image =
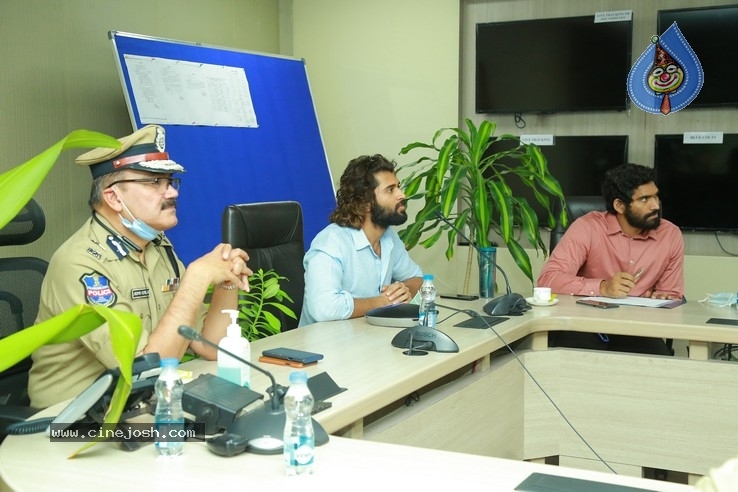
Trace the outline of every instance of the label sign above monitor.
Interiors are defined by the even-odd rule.
[[[683,143],[688,144],[690,143],[695,144],[703,144],[710,143],[719,144],[723,143],[723,132],[685,132],[683,135]]]

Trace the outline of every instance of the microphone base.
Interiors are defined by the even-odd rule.
[[[402,352],[404,354],[402,355],[413,356],[421,356],[428,355],[429,352],[428,352],[424,350],[420,350],[413,348],[414,349],[409,349]]]
[[[522,295],[515,293],[509,293],[493,299],[484,305],[483,310],[488,314],[494,316],[519,316],[531,308],[530,306]]]
[[[244,451],[256,454],[272,455],[283,453],[284,442],[283,438],[286,419],[286,415],[283,404],[276,410],[271,409],[271,402],[267,401],[263,406],[251,412],[236,418],[228,428],[227,433],[242,436],[247,443]],[[329,441],[328,434],[318,422],[312,419],[316,447],[325,444]]]
[[[417,325],[411,328],[406,328],[397,333],[391,342],[394,347],[408,349],[404,354],[407,355],[427,355],[419,352],[433,351],[440,352],[459,352],[459,346],[446,334],[434,328],[429,328],[422,325]]]

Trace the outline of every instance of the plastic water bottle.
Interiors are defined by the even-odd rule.
[[[176,456],[182,454],[184,449],[184,414],[182,404],[182,398],[184,387],[183,383],[177,371],[178,367],[178,358],[163,358],[161,362],[161,372],[155,384],[155,391],[157,399],[155,414],[155,427],[157,434],[155,444],[158,454],[162,456]]]
[[[286,474],[290,476],[308,474],[312,474],[313,470],[315,441],[312,420],[312,411],[314,399],[307,385],[307,374],[302,371],[293,371],[290,375],[290,386],[284,398],[286,420],[283,439],[284,443],[284,459]]]
[[[420,289],[420,294],[421,300],[419,310],[419,324],[433,328],[436,326],[436,290],[433,282],[435,277],[431,274],[423,274],[423,283]]]

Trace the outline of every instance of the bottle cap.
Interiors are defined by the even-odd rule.
[[[180,361],[176,358],[162,358],[160,362],[160,366],[163,368],[170,367],[177,367]]]
[[[423,276],[423,280],[433,280],[434,278],[433,274],[424,274]]]
[[[294,384],[295,383],[306,383],[308,378],[306,372],[302,371],[295,371],[291,372],[289,377],[290,383]]]

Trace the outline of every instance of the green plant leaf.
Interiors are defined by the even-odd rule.
[[[71,133],[51,147],[26,162],[0,174],[0,214],[0,229],[8,223],[20,212],[23,207],[33,196],[38,189],[58,158],[62,151],[73,148],[103,147],[120,148],[120,143],[115,138],[96,132],[85,130],[76,130]]]
[[[0,340],[0,371],[4,370],[30,355],[42,345],[64,343],[75,340],[107,323],[110,331],[114,356],[118,362],[121,376],[112,397],[111,405],[105,417],[105,424],[117,423],[129,394],[132,384],[132,364],[141,331],[141,319],[135,314],[100,306],[78,305],[52,318],[24,329]],[[71,457],[75,456],[96,443],[92,441],[75,452]]]
[[[476,132],[474,131],[474,127],[468,119],[467,124],[470,130],[471,140],[470,158],[471,164],[478,168],[483,156],[484,151],[489,147],[489,139],[496,127],[496,125],[486,120],[483,121]]]
[[[441,211],[444,216],[448,216],[455,207],[462,181],[465,177],[467,169],[459,165],[454,171],[451,177],[447,181],[446,185],[443,190],[441,198]]]
[[[281,331],[281,321],[272,313],[263,308],[270,306],[277,309],[292,319],[297,319],[294,311],[283,304],[284,299],[293,302],[289,295],[281,289],[280,282],[287,279],[272,270],[265,271],[259,268],[249,279],[250,292],[240,292],[238,304],[239,316],[239,324],[242,329],[242,335],[252,341]]]
[[[507,245],[511,255],[517,265],[520,269],[531,282],[532,284],[534,281],[532,271],[532,266],[528,255],[525,250],[515,238],[511,238],[511,241]]]

